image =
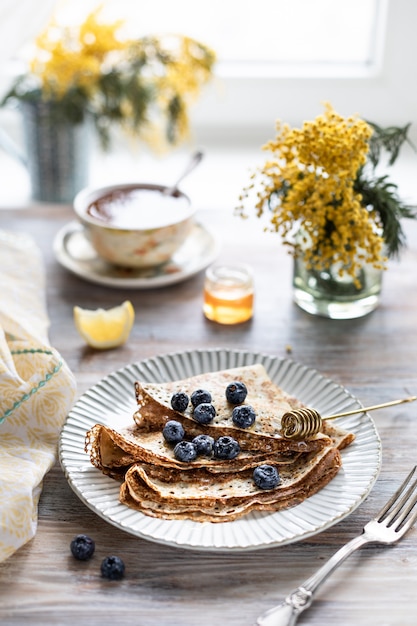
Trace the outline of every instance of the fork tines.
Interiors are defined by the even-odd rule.
[[[416,477],[410,485],[410,482],[415,474],[417,468],[417,464],[413,468],[400,487],[390,499],[379,513],[376,519],[380,522],[384,521],[388,528],[395,523],[397,524],[396,531],[411,527],[417,518],[417,510],[407,519],[417,502],[417,479]]]

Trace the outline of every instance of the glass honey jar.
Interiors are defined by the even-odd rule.
[[[218,264],[210,267],[206,270],[204,288],[204,296],[203,311],[205,316],[210,320],[222,324],[235,324],[244,322],[252,318],[253,314],[254,294],[254,283],[251,269],[245,264]]]

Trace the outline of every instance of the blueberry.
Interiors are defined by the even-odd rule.
[[[173,420],[169,420],[165,425],[162,432],[164,439],[169,443],[176,443],[180,442],[184,438],[185,432],[183,427],[181,423],[177,421]]]
[[[171,400],[171,406],[174,410],[179,412],[182,413],[185,411],[188,406],[189,402],[189,398],[187,394],[183,392],[177,392],[172,395]]]
[[[215,408],[212,404],[208,403],[201,403],[196,406],[193,413],[194,419],[201,424],[207,424],[211,422],[214,418],[216,414]]]
[[[177,460],[184,462],[189,462],[194,460],[197,456],[197,451],[196,447],[193,442],[186,441],[182,441],[177,443],[174,449],[174,455]]]
[[[74,557],[79,560],[87,560],[91,558],[94,552],[95,548],[95,543],[88,535],[80,534],[75,536],[71,542],[70,547],[71,552]]]
[[[125,567],[124,563],[120,557],[116,556],[109,556],[104,558],[101,564],[101,572],[102,576],[111,580],[119,580],[123,578],[125,571]]]
[[[211,393],[203,389],[196,389],[191,395],[191,402],[194,407],[202,403],[210,403],[212,402],[212,398]]]
[[[253,408],[249,405],[241,405],[234,407],[232,414],[232,420],[235,425],[241,428],[247,428],[253,424],[256,418],[256,414]]]
[[[239,381],[234,381],[227,386],[225,394],[228,402],[235,405],[243,403],[245,400],[248,392],[246,387],[244,383]]]
[[[239,454],[240,450],[240,446],[236,440],[229,436],[222,436],[217,439],[214,443],[213,448],[214,456],[219,459],[225,459],[230,460],[235,458]]]
[[[265,464],[256,467],[253,472],[253,478],[256,485],[261,489],[267,490],[272,489],[279,485],[281,481],[277,469],[273,466]]]
[[[213,453],[214,438],[208,435],[202,434],[196,436],[192,441],[196,448],[197,454],[207,456],[211,456]]]

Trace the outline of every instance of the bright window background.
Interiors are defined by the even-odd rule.
[[[128,30],[133,36],[153,33],[176,32],[185,34],[200,40],[216,50],[221,66],[230,63],[254,67],[260,63],[269,64],[322,64],[349,63],[367,65],[375,60],[376,48],[376,37],[379,17],[386,0],[212,0],[204,3],[193,0],[154,0],[145,3],[128,0],[105,0],[103,14],[111,18],[125,17],[128,21]],[[61,13],[71,20],[96,3],[89,0],[74,0],[62,3]]]
[[[413,140],[417,145],[417,38],[414,31],[417,20],[417,0],[238,0],[103,0],[108,18],[126,18],[132,36],[175,31],[200,39],[215,49],[219,59],[215,77],[191,111],[194,145],[206,150],[207,158],[186,182],[190,193],[201,206],[216,206],[217,201],[234,207],[237,191],[247,179],[247,170],[255,158],[264,158],[259,148],[274,135],[276,119],[280,119],[297,126],[323,111],[322,102],[327,100],[343,115],[357,114],[383,125],[412,123]],[[0,0],[0,89],[9,78],[3,59],[13,57],[24,37],[38,32],[54,0]],[[94,170],[93,182],[100,183],[140,175],[143,180],[153,180],[153,160],[146,161],[142,152],[139,170],[136,156],[130,157],[124,143],[115,158],[101,159]],[[17,162],[0,152],[4,182],[1,198],[7,197],[6,183],[9,183],[9,196],[18,205],[22,203],[21,195],[28,192],[27,172]],[[77,19],[97,4],[97,0],[56,0],[69,18]],[[18,112],[1,110],[0,126],[19,139],[21,121]],[[416,154],[410,149],[409,166],[401,182],[407,197],[407,184],[415,197]],[[172,164],[172,177],[180,169],[177,163]],[[155,180],[160,181],[163,174],[158,168]],[[164,168],[170,167],[170,156]]]
[[[194,0],[103,0],[104,17],[127,19],[129,34],[136,36],[155,33],[172,32],[184,33],[199,39],[215,49],[219,58],[215,77],[192,110],[192,123],[197,135],[227,141],[252,135],[257,142],[270,135],[277,117],[295,125],[322,112],[322,101],[330,101],[341,114],[358,114],[383,125],[413,123],[413,132],[417,134],[417,78],[415,66],[417,55],[417,38],[414,33],[417,20],[417,2],[413,0],[211,0],[205,3]],[[57,0],[61,13],[69,19],[78,19],[98,4],[96,0]],[[17,4],[11,0],[0,0],[19,8],[23,2],[37,12],[36,0],[23,0]],[[9,8],[10,14],[19,14],[18,8]],[[2,21],[0,29],[12,32]]]

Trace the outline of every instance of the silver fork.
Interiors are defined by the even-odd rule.
[[[360,535],[354,538],[336,552],[320,569],[286,597],[285,601],[264,613],[256,622],[257,626],[293,626],[302,612],[311,606],[316,591],[334,570],[349,556],[355,551],[368,543],[392,544],[401,539],[412,526],[417,518],[417,510],[412,511],[417,501],[417,477],[412,482],[417,466],[414,467],[403,483],[373,520],[368,522]]]

